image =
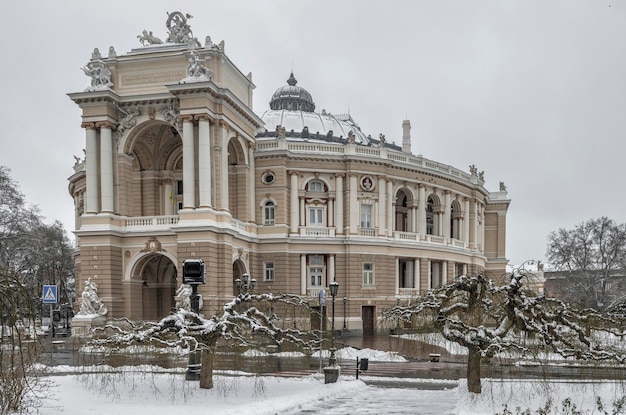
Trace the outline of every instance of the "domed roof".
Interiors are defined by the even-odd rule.
[[[257,137],[271,137],[276,136],[276,127],[281,126],[285,128],[288,139],[300,138],[308,140],[318,140],[338,142],[347,142],[351,134],[357,144],[370,145],[372,140],[364,134],[349,114],[334,115],[322,110],[321,114],[314,112],[315,105],[309,92],[303,88],[298,86],[292,71],[286,85],[277,89],[270,102],[270,110],[263,112],[260,116],[266,127],[265,133],[259,133]]]
[[[309,112],[313,112],[316,108],[310,93],[304,88],[297,86],[297,81],[292,72],[287,82],[288,85],[282,86],[275,91],[270,102],[270,108],[273,110],[293,110]]]

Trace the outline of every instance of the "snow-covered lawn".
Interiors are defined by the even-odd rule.
[[[503,410],[505,404],[513,411],[518,407],[534,411],[543,406],[548,399],[552,399],[555,405],[560,407],[563,400],[569,397],[577,408],[594,413],[596,396],[600,396],[607,407],[626,394],[625,384],[610,381],[594,382],[560,382],[517,380],[484,380],[483,395],[473,395],[466,392],[466,385],[448,381],[419,379],[375,378],[385,383],[385,389],[366,384],[368,377],[359,380],[343,375],[338,383],[325,385],[321,374],[297,378],[284,378],[272,376],[256,376],[242,373],[222,372],[215,376],[215,388],[211,390],[200,390],[197,382],[186,382],[182,370],[155,373],[148,367],[124,367],[110,373],[111,368],[95,367],[87,368],[101,373],[65,374],[58,373],[72,368],[56,368],[58,376],[48,376],[52,383],[48,393],[49,397],[36,413],[51,415],[70,415],[87,414],[102,415],[143,413],[161,415],[184,412],[196,415],[215,414],[229,414],[246,415],[314,413],[409,414],[494,414]],[[433,389],[432,384],[441,384]]]

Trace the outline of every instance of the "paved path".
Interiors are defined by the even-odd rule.
[[[369,386],[365,388],[356,389],[352,394],[340,396],[332,396],[327,399],[303,404],[284,413],[288,415],[303,414],[322,414],[335,415],[339,414],[354,415],[360,414],[371,415],[393,415],[414,414],[427,415],[431,414],[444,415],[455,413],[457,404],[456,392],[452,390],[439,389],[416,389],[415,384],[405,388],[395,383],[394,387]]]

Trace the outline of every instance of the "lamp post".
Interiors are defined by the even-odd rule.
[[[254,289],[256,285],[256,279],[250,279],[250,278],[249,274],[245,273],[244,272],[241,279],[237,278],[235,281],[235,286],[237,287],[239,295],[244,294],[242,293],[252,292]]]
[[[344,297],[343,300],[343,329],[344,331],[347,330],[346,319],[346,313],[347,297]]]
[[[336,364],[335,347],[335,335],[334,331],[335,315],[335,299],[337,295],[339,285],[335,280],[329,284],[329,288],[332,299],[331,328],[331,345],[329,362],[329,366],[324,369],[325,375],[325,383],[335,383],[339,377],[340,369]]]
[[[182,272],[183,280],[183,284],[187,284],[191,286],[192,290],[190,297],[190,307],[192,312],[199,313],[200,309],[200,296],[198,292],[198,285],[205,284],[205,265],[203,259],[188,259],[183,262],[183,268]],[[185,380],[194,381],[200,380],[201,364],[201,355],[198,350],[192,350],[189,354],[187,369],[185,375]],[[147,285],[144,280],[144,286]]]

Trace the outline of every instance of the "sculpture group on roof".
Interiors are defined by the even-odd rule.
[[[108,88],[112,87],[113,83],[111,79],[111,72],[102,59],[97,59],[97,60],[89,62],[85,67],[81,68],[86,75],[91,77],[91,86],[86,90],[94,90]]]

